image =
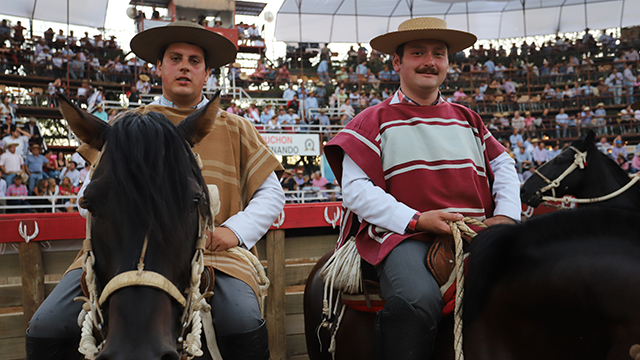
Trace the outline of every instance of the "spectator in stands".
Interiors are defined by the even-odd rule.
[[[331,127],[330,129],[331,123],[329,118],[330,117],[325,114],[325,109],[321,108],[318,115],[315,116],[317,116],[317,120],[322,130],[323,140],[323,141],[327,141],[331,139],[332,138]]]
[[[98,86],[96,90],[91,94],[88,100],[88,105],[87,110],[88,112],[92,112],[96,107],[96,106],[104,101],[104,95],[103,93],[104,89],[102,86]]]
[[[514,111],[514,116],[511,120],[511,126],[514,130],[518,130],[519,132],[523,132],[523,129],[524,131],[526,126],[525,122],[525,118],[521,117],[519,111]]]
[[[618,105],[622,103],[622,90],[624,79],[622,74],[618,72],[616,68],[614,68],[609,76],[605,82],[614,96],[614,102]]]
[[[341,115],[341,119],[340,121],[343,126],[348,124],[348,123],[355,115],[355,111],[353,107],[351,106],[351,102],[349,98],[347,98],[344,103],[340,106],[339,111],[340,117]]]
[[[319,107],[318,100],[317,102],[315,91],[311,90],[308,97],[305,99],[304,103],[304,107],[306,110],[307,114],[309,114],[310,109]]]
[[[157,10],[155,6],[152,6],[152,12],[151,19],[154,20],[158,20],[160,19],[160,15],[158,10]]]
[[[517,152],[515,152],[516,167],[519,174],[522,174],[523,170],[528,168],[532,163],[533,161],[531,153],[527,152],[524,146],[520,145],[519,148]]]
[[[378,79],[382,82],[389,82],[391,79],[391,73],[389,70],[389,69],[388,65],[384,64],[382,69],[378,74]]]
[[[317,72],[319,80],[326,83],[330,83],[329,70],[329,60],[324,59],[322,60],[321,60],[317,68]]]
[[[136,89],[142,94],[146,94],[150,93],[151,87],[150,82],[150,78],[149,76],[145,74],[141,74],[139,77],[138,81],[136,83]]]
[[[344,65],[338,70],[336,72],[336,80],[339,84],[343,84],[348,81],[349,77],[349,75],[347,70]]]
[[[463,88],[457,87],[456,90],[453,95],[453,101],[457,103],[458,103],[462,100],[466,100],[467,96],[462,89]]]
[[[326,84],[320,80],[316,85],[315,93],[319,108],[320,107],[324,107],[325,106],[325,102],[326,90],[324,86]]]
[[[72,79],[80,79],[84,78],[85,63],[82,59],[80,55],[81,54],[77,54],[74,59],[69,62],[69,74]]]
[[[66,210],[68,212],[74,212],[78,211],[74,205],[76,201],[75,196],[77,193],[76,189],[77,185],[73,185],[72,179],[68,176],[64,176],[61,181],[59,188],[59,195],[65,197],[69,197],[69,200],[65,201],[65,205],[67,205]]]
[[[10,39],[11,29],[8,24],[6,19],[3,19],[0,24],[0,47],[4,47],[6,41]]]
[[[64,179],[67,178],[69,179],[71,184],[75,187],[79,186],[80,180],[80,173],[77,169],[77,163],[74,161],[70,161],[68,167],[63,168],[59,177],[60,180],[64,182]]]
[[[364,60],[359,60],[360,64],[356,67],[356,73],[358,77],[358,79],[363,80],[367,79],[366,78],[367,70],[367,63],[366,59]]]
[[[614,144],[612,148],[611,149],[611,156],[613,159],[617,159],[619,154],[621,154],[626,158],[628,154],[623,142],[621,136],[617,136],[614,140]]]
[[[47,46],[51,47],[49,48],[53,47],[54,42],[55,32],[51,29],[53,28],[48,28],[44,33],[44,40]]]
[[[263,63],[263,60],[258,60],[258,63],[256,69],[253,74],[250,75],[250,78],[255,81],[260,81],[260,82],[264,80],[266,72],[266,69]],[[255,28],[255,25],[251,25],[254,26]]]
[[[627,93],[626,95],[627,103],[633,103],[634,101],[633,92],[634,94],[634,84],[636,80],[636,76],[633,72],[633,62],[627,63],[623,72],[623,79],[625,88]]]
[[[136,85],[131,85],[130,89],[125,95],[130,103],[139,103],[140,98],[140,94]]]
[[[255,103],[251,103],[248,108],[245,112],[245,118],[246,118],[250,121],[255,124],[257,124],[261,123],[261,115],[259,109],[257,108]]]
[[[278,116],[275,116],[271,117],[267,114],[262,113],[264,114],[260,116],[262,117],[264,116],[269,118],[265,124],[265,128],[267,132],[281,132],[282,128],[280,124],[278,122]]]
[[[23,184],[23,180],[21,176],[16,176],[12,178],[12,184],[8,186],[6,192],[6,196],[11,197],[21,197],[18,199],[13,199],[7,200],[7,205],[12,206],[22,206],[26,205],[28,206],[31,204],[25,199],[29,195],[27,187]],[[10,212],[22,213],[26,213],[33,212],[33,210],[29,208],[22,208],[20,209],[16,209]]]
[[[23,32],[23,31],[27,29],[23,26],[22,27],[21,21],[17,21],[15,26],[13,26],[14,35],[12,40],[20,46],[24,43],[25,40]]]
[[[516,151],[516,149],[519,145],[517,144],[521,144],[525,142],[522,136],[519,132],[519,130],[514,128],[512,134],[509,138],[509,141],[512,146],[513,151]]]
[[[1,173],[6,181],[7,184],[13,184],[13,177],[18,175],[25,170],[23,157],[18,153],[16,149],[18,144],[15,142],[8,142],[3,145],[4,151],[0,157],[0,167]]]
[[[372,69],[367,68],[367,72],[365,76],[366,76],[367,83],[369,83],[373,89],[378,89],[380,85],[380,81],[371,70]]]
[[[290,116],[291,120],[289,124],[293,124],[297,122],[295,121],[300,118],[300,117],[297,112],[295,112],[293,108],[290,108],[286,111],[288,111],[288,115]]]
[[[22,130],[27,133],[31,135],[30,140],[31,143],[36,143],[41,145],[42,143],[42,139],[39,127],[38,128],[37,119],[34,117],[30,117],[28,122],[23,125]]]
[[[109,110],[108,115],[108,122],[109,122],[113,119],[118,115],[119,111],[117,108],[113,108]]]
[[[533,162],[536,168],[540,166],[546,162],[549,161],[549,153],[545,146],[545,144],[541,139],[536,145],[536,146],[532,152],[532,156]]]
[[[313,188],[314,187],[321,189],[321,190],[326,189],[326,185],[329,184],[328,180],[324,177],[322,176],[320,171],[314,171],[311,176]]]
[[[16,149],[16,153],[20,155],[25,158],[28,152],[28,143],[31,135],[20,128],[15,124],[11,124],[9,128],[10,135],[5,136],[2,140],[3,144],[13,143],[12,142],[17,144]]]
[[[289,101],[292,100],[297,93],[293,88],[293,84],[289,84],[288,88],[284,91],[282,98],[285,100]]]
[[[28,188],[30,194],[33,190],[37,182],[45,177],[43,170],[43,166],[48,163],[48,159],[41,154],[41,147],[37,144],[33,144],[31,147],[31,154],[27,155],[24,163],[25,167],[25,172],[29,175],[28,184]]]
[[[226,111],[226,112],[234,114],[239,114],[239,110],[235,103],[235,102],[232,101]]]
[[[273,117],[274,116],[270,114],[268,109],[265,107],[260,115],[260,123],[264,124],[268,124]]]
[[[592,127],[596,125],[596,119],[594,118],[594,114],[591,110],[589,106],[584,106],[581,112],[580,113],[580,127],[583,128],[588,128]]]
[[[556,137],[567,137],[568,126],[569,120],[569,115],[565,113],[565,108],[563,107],[561,108],[560,108],[559,112],[556,116]]]
[[[299,109],[299,103],[298,96],[296,93],[291,100],[287,102],[286,108],[294,110],[295,113],[298,113]]]
[[[279,68],[278,73],[278,82],[286,83],[291,81],[290,78],[290,73],[288,67],[289,66],[285,63]]]
[[[637,149],[631,161],[630,172],[630,173],[634,174],[639,172],[640,170],[640,151]]]
[[[379,95],[374,92],[371,95],[369,102],[369,106],[374,106],[379,104],[382,102],[379,97]]]
[[[305,86],[304,82],[300,84],[297,91],[297,95],[298,99],[303,100],[304,100],[307,98],[308,94],[308,92]]]
[[[293,123],[290,115],[286,113],[284,108],[280,108],[278,112],[277,120],[278,124],[289,124]]]
[[[280,181],[283,190],[287,191],[291,191],[295,190],[296,186],[296,183],[292,176],[292,171],[288,169],[286,170],[285,170]],[[290,194],[285,195],[289,198],[290,198]]]
[[[94,111],[93,110],[93,115],[94,115],[99,118],[106,122],[108,122],[108,115],[106,111],[105,111],[102,103],[98,104],[97,104]]]
[[[43,156],[48,160],[43,166],[43,171],[46,176],[44,178],[58,178],[60,171],[58,167],[58,164],[56,160],[57,156],[53,154],[51,149],[45,150]]]
[[[304,133],[308,132],[308,127],[302,125],[307,125],[307,123],[299,117],[295,117],[293,121],[294,121],[290,130],[291,132],[296,133]],[[277,119],[277,116],[274,117]]]
[[[296,189],[300,189],[303,187],[307,180],[307,176],[305,176],[303,170],[297,170],[295,176],[294,175],[294,180],[296,184]]]
[[[348,82],[352,83],[353,84],[357,84],[358,82],[358,75],[357,73],[353,71],[353,67],[349,67],[348,70]]]

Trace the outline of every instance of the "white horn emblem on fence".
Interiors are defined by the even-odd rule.
[[[335,230],[336,225],[340,222],[341,214],[341,210],[339,207],[335,207],[336,212],[335,210],[334,216],[333,218],[329,218],[329,214],[328,213],[329,207],[325,207],[324,212],[324,217],[326,222],[332,225],[332,229],[333,227]]]
[[[284,208],[278,217],[273,224],[274,227],[279,228],[281,227],[285,220],[285,213]]]
[[[21,221],[18,228],[20,236],[29,244],[30,240],[34,239],[38,236],[39,232],[39,230],[37,222],[35,220],[34,223],[35,228],[32,235],[28,235],[27,232],[27,225],[23,225],[22,221]]]

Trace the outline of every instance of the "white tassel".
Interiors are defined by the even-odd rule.
[[[361,263],[361,258],[357,250],[354,238],[352,237],[340,248],[333,254],[321,270],[319,276],[323,281],[332,283],[332,287],[349,294],[357,294],[362,292]]]

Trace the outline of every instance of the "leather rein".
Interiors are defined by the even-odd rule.
[[[633,176],[630,181],[619,189],[609,194],[594,198],[579,199],[571,196],[565,196],[561,198],[556,197],[555,188],[559,187],[561,182],[576,169],[584,169],[587,165],[586,159],[588,151],[583,152],[572,146],[568,147],[575,152],[573,163],[553,181],[550,180],[540,172],[538,171],[548,163],[548,162],[535,170],[535,173],[548,184],[535,193],[547,204],[550,202],[560,202],[562,207],[575,207],[576,204],[583,204],[594,203],[608,200],[617,196],[623,193],[640,180],[640,178],[637,174]],[[541,195],[551,190],[552,196],[543,196]]]

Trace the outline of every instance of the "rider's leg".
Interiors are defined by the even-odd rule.
[[[394,248],[380,265],[376,267],[380,279],[381,291],[387,303],[378,315],[377,324],[379,331],[381,349],[378,353],[381,359],[428,359],[436,336],[443,306],[443,302],[439,286],[425,265],[425,260],[431,243],[407,239]]]
[[[218,271],[215,275],[214,295],[211,300],[212,312],[212,318],[221,354],[223,359],[244,360],[269,360],[268,338],[266,324],[262,319],[258,301],[255,294],[249,285],[239,280]]]
[[[80,281],[82,269],[75,269],[65,275],[51,293],[37,310],[30,321],[26,334],[26,348],[28,360],[50,359],[66,359],[78,353],[78,346],[81,329],[77,323],[77,319],[82,307],[82,303],[72,301],[75,297],[82,296]]]

